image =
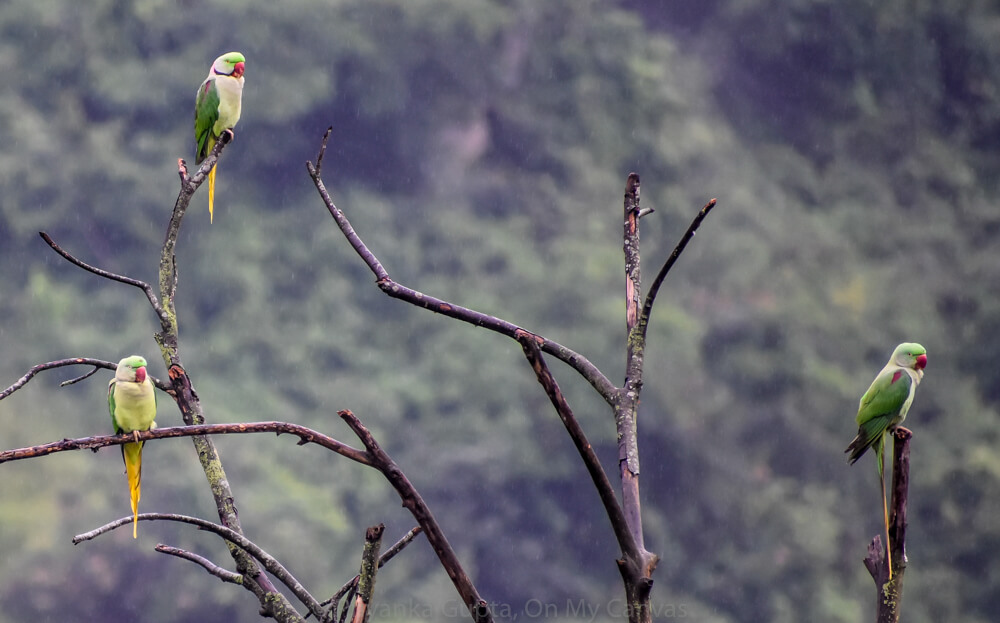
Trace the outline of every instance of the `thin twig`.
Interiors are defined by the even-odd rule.
[[[375,466],[371,457],[367,452],[355,448],[306,427],[286,422],[259,422],[255,423],[241,423],[187,426],[162,428],[119,435],[103,435],[73,439],[66,439],[41,445],[10,450],[0,452],[0,463],[11,461],[34,458],[59,452],[86,449],[96,450],[103,447],[123,444],[134,440],[145,441],[156,439],[226,434],[270,433],[281,434],[290,434],[299,437],[298,445],[313,443],[364,465]]]
[[[654,280],[646,297],[640,319],[643,335],[645,331],[653,305],[659,289],[669,272],[690,241],[695,235],[702,222],[711,210],[716,206],[717,200],[713,197],[697,214],[667,260],[662,267]]]
[[[333,130],[333,126],[329,126],[325,132],[321,143],[321,147],[316,160],[315,167],[315,174],[317,178],[321,175],[323,160],[327,148],[328,142]]]
[[[344,214],[334,203],[320,175],[320,169],[311,162],[307,162],[307,168],[320,196],[332,217],[356,252],[367,265],[375,277],[379,288],[387,295],[437,313],[516,339],[516,332],[524,329],[510,322],[424,294],[394,281],[371,250],[365,245]],[[541,349],[572,367],[585,378],[604,399],[610,403],[617,388],[599,369],[584,356],[552,340],[542,338]],[[326,149],[325,139],[316,161],[321,161]]]
[[[415,526],[381,555],[378,563],[379,569],[393,558],[407,546],[414,538],[420,534],[423,530],[420,526]]]
[[[162,323],[166,321],[166,313],[159,301],[151,285],[143,281],[114,273],[94,266],[82,261],[63,249],[45,232],[38,233],[46,243],[63,258],[75,265],[87,271],[104,278],[136,287],[143,290],[150,304]]]
[[[154,548],[155,551],[185,559],[201,566],[210,574],[219,578],[225,582],[241,585],[243,584],[243,576],[237,573],[232,572],[217,565],[206,558],[195,553],[182,549],[161,544],[157,544]]]
[[[172,521],[194,525],[203,530],[211,532],[234,544],[248,553],[263,565],[265,569],[277,578],[318,618],[322,618],[324,611],[320,604],[288,570],[276,559],[243,535],[227,527],[194,517],[176,514],[156,513],[142,513],[136,518],[141,521]],[[115,529],[133,522],[133,516],[128,516],[107,524],[89,532],[75,536],[72,540],[74,545],[93,539]]]
[[[481,598],[478,591],[465,571],[437,521],[417,490],[391,458],[379,445],[371,433],[350,410],[343,410],[338,413],[362,442],[371,458],[374,467],[379,470],[401,498],[403,505],[411,514],[424,531],[428,540],[463,600],[470,614],[477,623],[492,623],[493,617],[489,604]]]
[[[378,565],[380,569],[401,551],[418,535],[422,532],[422,528],[418,525],[413,528],[383,553],[379,558]],[[336,603],[349,591],[352,586],[356,586],[359,579],[359,575],[356,575],[346,583],[329,599],[321,604],[325,606]]]
[[[62,382],[60,386],[76,383],[92,375],[99,369],[107,369],[113,371],[117,369],[117,363],[98,359],[80,357],[57,360],[35,365],[28,372],[12,385],[0,392],[0,400],[4,399],[27,384],[34,376],[43,371],[63,367],[78,365],[87,365],[92,366],[96,369],[87,374],[69,381]],[[171,385],[150,376],[155,386],[164,391],[168,391]]]
[[[86,373],[77,377],[61,382],[59,386],[64,387],[75,384],[84,380],[92,376],[98,372],[102,368],[98,367],[94,367],[93,369]]]

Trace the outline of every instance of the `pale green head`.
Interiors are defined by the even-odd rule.
[[[146,377],[146,371],[147,361],[141,356],[133,355],[128,357],[121,359],[117,367],[115,376],[116,380],[124,382],[136,382],[141,383],[145,381]]]
[[[926,350],[923,346],[917,343],[902,343],[896,347],[891,358],[891,362],[901,367],[918,370],[922,370],[926,365],[927,361]]]
[[[230,52],[220,56],[214,61],[211,72],[217,75],[224,75],[239,78],[243,75],[244,70],[245,58],[243,54],[238,52]]]

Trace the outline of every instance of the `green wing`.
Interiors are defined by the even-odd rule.
[[[863,427],[872,422],[879,421],[889,415],[890,420],[898,414],[909,396],[912,384],[912,378],[903,369],[899,368],[893,370],[888,370],[879,375],[862,398],[856,420],[859,426]]]
[[[114,430],[117,435],[122,433],[115,416],[116,404],[114,396],[114,392],[116,385],[116,379],[113,377],[109,383],[108,392],[108,398],[109,410]]]
[[[213,128],[219,116],[219,95],[214,78],[205,81],[199,89],[196,100],[195,123],[195,134],[197,146],[196,164],[200,164],[207,156],[213,147],[216,138],[213,134]]]
[[[880,449],[883,435],[896,420],[911,391],[912,379],[903,369],[897,368],[888,370],[878,376],[861,399],[858,413],[856,418],[859,428],[858,434],[846,451],[851,453],[849,461],[853,464],[870,447],[877,444]]]

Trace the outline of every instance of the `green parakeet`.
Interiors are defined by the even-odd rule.
[[[114,378],[109,382],[108,395],[109,408],[114,429],[116,434],[135,433],[156,428],[156,397],[153,385],[146,372],[147,361],[141,356],[134,355],[122,359],[118,364]],[[137,539],[137,511],[140,494],[142,442],[137,440],[121,446],[129,484],[131,503],[134,518],[133,535]]]
[[[927,360],[926,349],[918,343],[903,343],[896,347],[889,360],[861,398],[856,420],[859,427],[858,434],[845,451],[850,453],[849,462],[853,465],[871,446],[875,449],[883,501],[883,508],[886,533],[886,549],[890,581],[892,577],[891,559],[889,553],[888,518],[884,476],[884,448],[886,434],[903,422],[913,401],[917,386],[922,379]]]
[[[230,52],[220,56],[213,62],[208,75],[197,91],[195,118],[195,135],[197,146],[196,164],[200,164],[212,150],[222,133],[233,128],[240,119],[242,94],[244,82],[244,55],[238,52]],[[210,223],[213,219],[214,205],[214,192],[216,168],[214,166],[208,175]]]

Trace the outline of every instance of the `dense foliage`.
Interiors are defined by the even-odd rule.
[[[158,250],[177,188],[176,158],[193,156],[193,94],[215,55],[236,48],[248,56],[243,120],[219,167],[215,224],[209,227],[205,194],[195,197],[179,243],[181,350],[211,421],[291,420],[351,441],[335,410],[350,407],[374,430],[431,504],[484,595],[512,614],[551,604],[568,619],[584,601],[608,619],[621,592],[610,529],[574,451],[513,342],[384,298],[325,212],[304,170],[328,124],[335,128],[324,172],[336,200],[394,278],[426,292],[509,319],[581,351],[618,383],[625,368],[620,202],[625,175],[635,169],[643,178],[643,258],[648,280],[698,208],[713,195],[720,204],[669,278],[652,318],[640,428],[646,546],[662,555],[653,598],[663,617],[715,622],[860,621],[872,615],[875,590],[860,561],[881,520],[875,469],[869,456],[849,469],[841,452],[853,436],[856,401],[897,342],[914,339],[928,347],[930,363],[907,425],[915,430],[904,617],[911,622],[992,620],[1000,606],[1000,460],[996,451],[1000,372],[990,353],[1000,342],[1000,246],[1000,9],[974,0],[927,2],[836,0],[597,1],[467,0],[219,1],[209,7],[166,0],[13,0],[0,6],[0,386],[10,384],[34,363],[71,356],[146,354],[157,377],[164,374],[151,336],[156,322],[138,291],[85,274],[57,258],[36,237],[42,229],[84,260],[154,282]],[[257,606],[243,590],[214,581],[195,566],[151,552],[162,541],[229,562],[219,541],[177,526],[142,523],[137,544],[125,531],[73,548],[69,538],[129,512],[120,455],[107,450],[0,465],[0,621],[73,620],[251,620]],[[313,590],[332,592],[355,573],[364,527],[385,520],[391,539],[413,525],[378,475],[283,438],[245,436],[218,440],[248,536],[279,557]],[[4,449],[110,431],[102,380],[57,388],[68,373],[43,375],[0,405]],[[398,607],[386,619],[441,618],[457,597],[422,541],[380,572],[376,599]],[[216,516],[189,442],[148,444],[142,509]],[[605,404],[565,366],[554,369],[610,470],[614,453],[614,426]],[[160,426],[181,421],[168,401],[161,400]]]

